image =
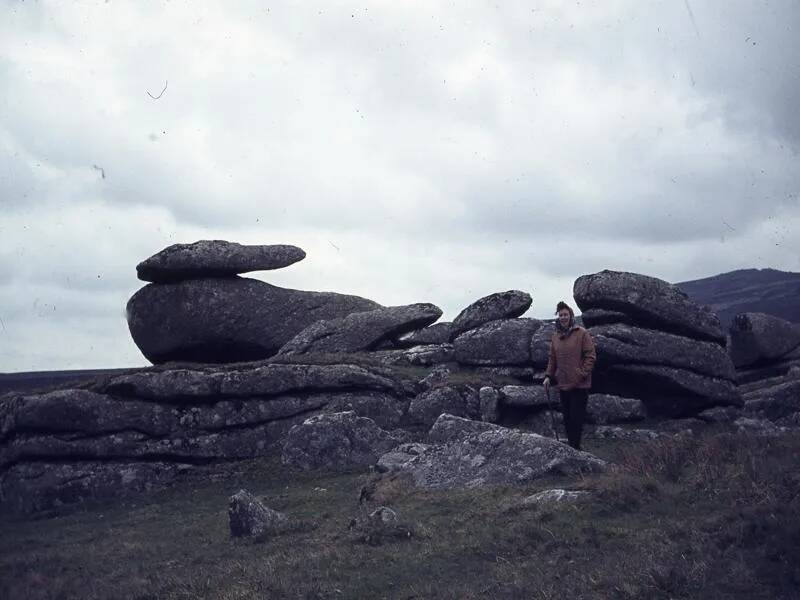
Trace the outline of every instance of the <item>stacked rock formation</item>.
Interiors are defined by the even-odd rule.
[[[68,389],[36,394],[11,394],[0,398],[0,512],[31,512],[86,500],[106,498],[158,487],[202,465],[252,458],[278,452],[291,427],[323,412],[355,411],[389,430],[399,427],[408,409],[407,385],[387,371],[348,365],[305,365],[256,363],[231,366],[200,366],[188,368],[149,368],[96,381],[84,389]]]
[[[171,361],[226,363],[262,359],[273,355],[285,344],[304,329],[320,320],[337,319],[356,312],[381,308],[379,304],[357,296],[280,288],[254,279],[239,277],[241,273],[286,267],[305,258],[305,252],[298,247],[285,245],[247,246],[220,240],[205,240],[190,244],[176,244],[165,249],[139,264],[136,269],[140,279],[152,282],[134,294],[127,304],[127,320],[132,337],[146,358],[155,364]]]
[[[595,390],[640,399],[645,403],[649,414],[676,417],[690,416],[710,407],[721,405],[741,405],[742,401],[736,388],[734,367],[725,349],[726,338],[721,329],[718,318],[708,309],[697,305],[675,286],[658,279],[638,274],[605,270],[596,274],[582,276],[575,282],[573,296],[583,313],[583,319],[595,341],[598,357],[593,383]]]

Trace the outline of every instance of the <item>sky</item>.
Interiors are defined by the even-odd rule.
[[[308,258],[285,269],[248,275],[278,286],[362,295],[387,306],[432,301],[451,319],[469,303],[492,292],[518,288],[533,295],[532,317],[550,317],[558,300],[570,299],[575,278],[605,269],[634,271],[676,283],[746,267],[800,271],[800,4],[793,0],[640,0],[491,2],[377,1],[74,2],[1,0],[0,16],[0,372],[123,367],[148,364],[130,338],[125,319],[125,302],[144,283],[136,279],[135,265],[171,244],[218,238],[248,244],[293,244],[305,249]]]

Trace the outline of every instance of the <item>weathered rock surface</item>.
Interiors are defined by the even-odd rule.
[[[531,340],[531,362],[534,368],[544,370],[548,363],[550,345],[552,337],[555,332],[555,326],[553,322],[544,322],[534,333]]]
[[[485,386],[480,388],[479,392],[481,420],[490,423],[497,423],[500,419],[500,410],[499,403],[500,395],[498,390],[489,386]]]
[[[531,344],[533,335],[541,325],[540,321],[533,319],[514,318],[491,321],[459,335],[453,342],[455,358],[459,363],[471,365],[528,365],[531,361]]]
[[[574,284],[573,295],[582,312],[594,309],[622,312],[630,316],[638,326],[665,331],[692,338],[725,344],[726,338],[721,329],[718,317],[707,308],[699,306],[690,300],[688,296],[677,287],[659,279],[634,273],[605,270],[598,273],[579,277]]]
[[[273,355],[294,336],[315,322],[340,318],[352,313],[378,309],[381,305],[363,298],[327,292],[311,292],[280,288],[257,280],[235,276],[226,278],[204,278],[164,284],[149,284],[135,293],[127,303],[128,326],[134,341],[147,359],[154,363],[181,361],[224,363],[263,359]]]
[[[442,314],[442,310],[431,304],[414,304],[410,305],[378,308],[370,311],[352,313],[337,319],[317,321],[296,335],[279,350],[279,355],[302,355],[310,352],[323,353],[358,352],[372,349],[384,341],[435,322]]]
[[[411,346],[415,346],[431,344],[446,344],[450,343],[452,335],[452,322],[435,323],[422,329],[412,332],[401,337],[400,341]]]
[[[555,403],[559,402],[559,397],[555,390],[552,390],[549,398],[543,387],[539,385],[534,386],[508,385],[500,388],[500,401],[501,405],[536,408],[537,407],[542,408]]]
[[[461,311],[453,321],[451,328],[451,339],[454,339],[463,332],[473,329],[491,321],[518,317],[527,311],[533,302],[531,296],[525,292],[517,290],[510,290],[503,292],[495,293],[478,300]]]
[[[598,357],[598,368],[603,368],[609,365],[637,363],[673,367],[688,370],[698,374],[734,381],[735,377],[734,367],[725,349],[716,343],[700,341],[669,333],[622,324],[594,326],[589,331],[595,343]]]
[[[353,409],[356,414],[370,416],[386,427],[394,427],[404,421],[409,401],[403,384],[354,365],[305,365],[259,364],[243,366],[198,367],[194,369],[150,369],[107,378],[88,389],[70,389],[38,394],[11,394],[0,399],[0,511],[35,510],[96,498],[104,498],[153,487],[177,476],[180,465],[199,465],[252,458],[278,452],[291,427],[320,412]],[[36,465],[57,463],[44,478]],[[390,445],[396,445],[404,437],[392,434]],[[119,478],[116,472],[129,474]]]
[[[381,360],[382,364],[389,366],[402,365],[431,366],[455,361],[454,355],[453,344],[447,344],[435,344],[414,346],[406,349],[373,352],[372,354]]]
[[[702,420],[709,423],[730,423],[734,421],[742,415],[742,409],[737,407],[723,406],[725,407],[715,407],[701,412],[696,416]]]
[[[420,386],[425,390],[429,390],[444,385],[449,381],[452,374],[451,368],[446,365],[437,365],[422,379],[419,382]]]
[[[378,372],[363,367],[346,364],[312,365],[263,363],[259,365],[232,366],[216,369],[184,369],[146,370],[114,377],[97,386],[97,391],[114,395],[177,402],[189,400],[201,401],[221,395],[235,397],[265,396],[326,390],[358,390],[399,391],[399,383]]]
[[[625,313],[617,311],[612,311],[600,309],[589,309],[580,315],[584,327],[588,328],[602,325],[606,325],[618,323],[633,325],[633,319]]]
[[[786,432],[789,429],[777,425],[771,421],[764,419],[756,419],[742,416],[736,419],[734,424],[740,432],[753,433],[751,434],[770,436]]]
[[[288,433],[282,452],[282,461],[286,464],[305,470],[320,468],[335,469],[344,469],[375,464],[380,456],[401,443],[409,441],[407,433],[398,430],[391,432],[381,429],[370,419],[358,416],[352,411],[326,414],[314,416],[295,426]]]
[[[468,386],[440,386],[424,392],[412,399],[408,411],[408,418],[411,423],[425,425],[429,427],[444,413],[454,414],[459,416],[477,418],[480,411],[480,401],[478,391]]]
[[[262,539],[281,532],[287,527],[289,520],[287,516],[266,506],[252,494],[243,489],[230,497],[228,509],[230,533],[232,537],[252,537]]]
[[[720,405],[742,406],[742,399],[734,383],[729,380],[696,374],[692,371],[660,365],[626,364],[618,364],[601,371],[596,370],[593,376],[594,389],[600,392],[641,399],[647,407],[648,414],[654,416],[677,417],[692,416],[708,408]]]
[[[619,439],[643,441],[648,441],[659,438],[662,434],[649,429],[637,429],[625,428],[618,426],[608,426],[600,425],[592,429],[587,431],[587,435],[600,438],[613,439]]]
[[[152,402],[121,400],[82,390],[65,390],[39,396],[16,397],[0,405],[2,428],[0,435],[0,471],[22,462],[37,461],[83,461],[95,459],[110,461],[155,461],[200,464],[221,460],[244,459],[263,455],[276,449],[276,445],[292,424],[323,408],[330,399],[323,395],[312,397],[278,397],[266,402],[258,400],[221,400],[206,406],[172,407]]]
[[[764,388],[754,390],[744,395],[744,411],[747,416],[775,420],[800,411],[800,380],[791,380],[784,383]]]
[[[461,440],[471,435],[488,431],[499,431],[503,429],[501,426],[475,420],[467,419],[455,415],[444,413],[439,416],[431,428],[428,434],[428,442],[432,444],[442,444]]]
[[[778,361],[783,357],[800,346],[800,326],[771,315],[750,312],[738,314],[733,320],[730,330],[730,345],[729,352],[734,365],[738,368]]]
[[[304,259],[306,255],[302,249],[289,245],[246,245],[220,240],[203,240],[190,244],[175,244],[168,247],[140,263],[136,266],[138,278],[144,281],[166,283],[201,277],[224,277],[252,271],[280,269]]]
[[[646,418],[646,410],[643,402],[635,398],[627,398],[606,394],[590,394],[587,405],[587,423],[603,424],[618,423],[638,421]]]
[[[405,422],[408,413],[410,401],[406,398],[383,392],[373,392],[367,390],[332,394],[326,395],[328,401],[325,407],[325,412],[339,412],[354,411],[358,416],[370,418],[380,427],[384,429],[395,429]]]
[[[423,453],[428,449],[429,445],[416,442],[412,442],[402,444],[381,456],[376,465],[377,472],[389,472],[401,470],[404,465],[417,456]]]
[[[492,429],[478,433],[467,435],[444,444],[431,445],[426,451],[404,465],[401,469],[410,475],[416,485],[426,488],[476,487],[483,485],[496,485],[525,483],[547,475],[572,475],[583,472],[593,472],[605,469],[606,463],[590,454],[577,451],[564,444],[535,434],[464,420],[466,427],[473,427],[475,423]]]

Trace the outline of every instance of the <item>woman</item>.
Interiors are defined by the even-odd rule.
[[[575,324],[573,309],[562,301],[557,304],[556,330],[551,339],[548,364],[543,384],[548,393],[553,381],[560,392],[562,410],[569,444],[580,451],[582,429],[585,416],[589,390],[591,386],[591,373],[596,360],[595,346],[587,330]]]

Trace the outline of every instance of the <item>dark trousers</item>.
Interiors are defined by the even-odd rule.
[[[583,425],[585,418],[589,389],[574,389],[566,391],[560,391],[561,406],[569,445],[576,449],[580,450]]]

